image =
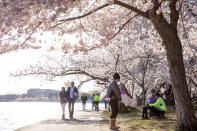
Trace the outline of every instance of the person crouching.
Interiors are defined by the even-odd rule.
[[[160,118],[164,118],[164,115],[166,111],[166,106],[164,101],[160,96],[159,92],[158,92],[154,94],[156,95],[155,96],[157,100],[156,101],[154,104],[150,104],[146,107],[143,108],[143,119],[149,119],[148,116],[148,110],[147,112],[148,109],[152,112],[158,117]]]

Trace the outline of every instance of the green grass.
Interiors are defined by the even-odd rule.
[[[142,108],[141,107],[137,107],[137,108],[131,111],[131,113],[124,114],[120,114],[120,112],[117,119],[118,125],[122,126],[121,127],[121,131],[172,131],[175,129],[177,121],[175,107],[168,107],[168,109],[165,115],[168,118],[166,119],[157,120],[155,119],[145,120],[141,120],[142,110]],[[109,119],[110,113],[106,111],[101,114],[104,116],[108,119]]]

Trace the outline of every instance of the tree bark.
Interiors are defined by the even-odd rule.
[[[150,18],[156,30],[162,38],[164,46],[165,46],[167,54],[168,65],[171,79],[173,87],[174,99],[175,97],[176,110],[178,121],[176,129],[176,131],[196,131],[197,127],[197,121],[193,111],[188,89],[187,87],[185,71],[183,60],[182,47],[180,40],[177,34],[177,29],[172,25],[167,22],[162,15],[163,14],[151,17]]]

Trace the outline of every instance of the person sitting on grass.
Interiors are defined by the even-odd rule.
[[[150,104],[147,106],[143,108],[143,111],[142,120],[146,119],[150,119],[148,117],[148,109],[152,112],[159,118],[163,118],[166,111],[166,106],[164,101],[160,96],[159,92],[157,92],[156,94],[155,92],[155,96],[157,100],[156,103],[152,104]]]

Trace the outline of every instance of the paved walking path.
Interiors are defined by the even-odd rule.
[[[18,129],[15,131],[109,131],[108,123],[107,120],[103,120],[101,117],[101,113],[100,112],[82,111],[77,111],[74,116],[75,118],[71,120],[67,118],[65,120],[57,119],[52,119],[41,121],[41,122]]]

